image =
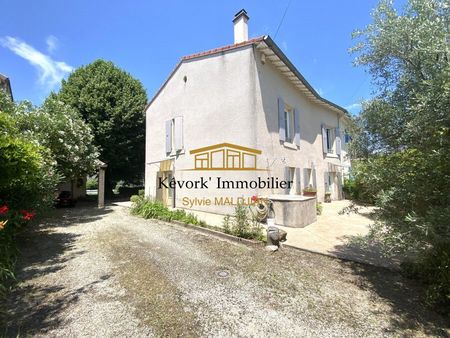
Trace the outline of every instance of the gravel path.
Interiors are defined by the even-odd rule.
[[[6,336],[27,335],[70,337],[192,336],[315,337],[444,336],[449,333],[449,326],[443,317],[426,310],[419,302],[420,290],[398,274],[390,271],[298,251],[285,249],[273,254],[266,252],[261,247],[250,247],[203,234],[191,229],[129,216],[127,208],[111,206],[102,211],[85,206],[73,209],[58,210],[53,218],[31,229],[22,239],[22,256],[19,264],[18,285],[3,305],[6,312],[2,316],[2,331]],[[225,272],[229,276],[221,277],[218,272]]]

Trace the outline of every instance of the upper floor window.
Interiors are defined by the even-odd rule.
[[[335,134],[334,129],[330,128],[326,128],[325,130],[326,134],[326,138],[327,152],[330,153],[334,153],[334,146]]]
[[[294,108],[285,104],[283,99],[279,97],[278,100],[278,106],[279,138],[282,143],[289,146],[295,149],[300,146],[300,111],[296,108]]]
[[[339,128],[327,126],[323,124],[322,125],[322,137],[323,153],[328,154],[333,154],[340,155],[341,153],[341,144]]]
[[[286,142],[293,143],[295,135],[294,115],[294,111],[291,107],[285,106],[284,117],[285,115],[285,138]]]
[[[350,135],[348,130],[346,129],[345,128],[344,135],[344,140],[345,144],[349,143],[352,139]]]
[[[183,150],[183,117],[176,117],[166,121],[165,124],[165,129],[166,133],[165,134],[166,154],[169,154]]]

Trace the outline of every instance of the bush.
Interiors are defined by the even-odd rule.
[[[86,189],[90,190],[94,190],[98,189],[98,179],[95,177],[89,177],[87,180],[86,185]]]
[[[426,292],[426,300],[428,304],[441,306],[443,309],[450,308],[450,243],[440,243],[431,249],[416,262],[406,262],[402,264],[403,270],[408,277],[417,279],[427,285]]]
[[[14,209],[26,208],[41,209],[50,206],[54,197],[53,195],[58,183],[61,181],[61,176],[57,174],[48,149],[36,145],[37,142],[31,141],[23,137],[15,125],[15,120],[9,115],[0,111],[0,195],[4,202]]]
[[[35,215],[35,211],[18,210],[11,210],[8,205],[0,200],[0,296],[4,296],[8,288],[8,284],[15,279],[14,272],[16,258],[19,252],[16,246],[15,238],[19,229],[32,219]]]
[[[238,204],[235,209],[235,214],[232,216],[227,215],[224,219],[223,227],[225,233],[233,235],[239,237],[249,239],[263,240],[264,238],[263,232],[262,228],[260,224],[252,214],[250,214],[248,208],[244,207],[245,206]]]
[[[354,161],[352,171],[351,177],[344,179],[343,190],[346,199],[349,199],[356,202],[364,204],[375,204],[376,199],[380,191],[380,186],[376,186],[372,185],[368,178],[366,174],[367,169],[370,164],[364,161]]]
[[[146,198],[140,195],[133,195],[129,200],[133,203],[131,211],[132,214],[140,216],[147,219],[157,219],[165,221],[171,221],[175,220],[188,224],[206,226],[205,222],[199,221],[195,215],[186,213],[185,210],[177,209],[179,210],[170,210],[166,207],[160,202]]]

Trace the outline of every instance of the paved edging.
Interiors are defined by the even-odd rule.
[[[261,242],[263,241],[251,240],[242,238],[211,229],[189,224],[184,223],[179,221],[174,220],[170,222],[162,221],[163,223],[171,225],[175,224],[178,225],[195,230],[218,237],[247,245],[254,246],[263,246],[267,243]],[[392,267],[373,264],[354,258],[344,257],[332,254],[333,253],[325,253],[308,249],[298,247],[287,244],[282,243],[282,247],[291,250],[297,250],[314,254],[319,254],[319,255],[335,259],[337,259],[349,262],[355,262],[359,264],[363,264],[367,266],[379,267],[387,269],[393,271],[399,271],[399,269]]]
[[[326,253],[309,249],[302,248],[298,247],[288,244],[282,244],[283,247],[286,247],[290,249],[297,250],[314,254],[316,254],[324,256],[349,262],[352,262],[365,265],[368,266],[387,269],[391,271],[397,272],[400,271],[400,267],[373,264],[363,260],[361,260],[357,258],[352,258],[341,256],[336,255],[331,253]]]
[[[174,220],[170,222],[166,222],[169,224],[173,224],[180,225],[184,227],[197,230],[201,232],[219,237],[236,242],[237,242],[252,246],[261,246],[265,244],[265,243],[261,241],[253,240],[242,238],[229,234],[228,234],[208,228],[190,224],[188,224],[178,221]]]
[[[187,228],[196,230],[206,234],[212,235],[224,239],[240,243],[251,246],[263,246],[267,243],[261,241],[245,239],[208,228],[196,225],[188,224],[175,220],[170,221],[170,222],[157,219],[151,219],[168,225],[179,225]],[[288,244],[283,243],[282,246],[283,248],[287,248],[291,250],[297,250],[310,253],[350,262],[354,262],[368,266],[379,267],[387,269],[393,271],[397,272],[400,270],[398,267],[390,266],[378,265],[374,264],[361,260],[357,258],[352,258],[340,256],[330,253],[326,253],[309,249],[302,248]],[[124,207],[129,208],[131,207],[125,206],[121,206]]]

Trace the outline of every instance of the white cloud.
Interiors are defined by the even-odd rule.
[[[324,90],[321,88],[314,88],[319,95],[323,97],[324,94]]]
[[[47,50],[50,54],[51,53],[57,49],[58,40],[55,36],[51,35],[46,38]]]
[[[42,85],[47,87],[47,89],[51,89],[60,83],[63,77],[72,71],[74,68],[64,62],[54,60],[49,56],[42,53],[23,41],[13,37],[7,36],[0,39],[0,44],[4,47],[9,49],[17,55],[25,59],[39,71],[39,83]]]
[[[354,103],[344,107],[346,109],[351,111],[360,110],[362,106],[361,103]]]
[[[282,41],[281,44],[282,48],[286,51],[288,50],[288,45],[286,41]]]

